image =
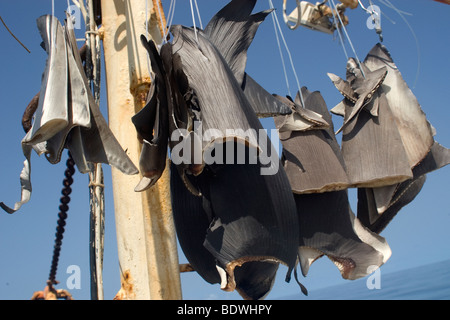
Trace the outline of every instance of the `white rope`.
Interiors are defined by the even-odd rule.
[[[199,17],[200,28],[203,29],[202,19],[201,18],[199,10],[197,3],[197,0],[194,0],[195,5],[197,13],[198,19]]]
[[[278,27],[278,31],[280,32],[281,37],[290,61],[291,67],[295,77],[301,102],[302,103],[302,107],[305,107],[304,101],[299,80],[297,74],[293,61],[292,56],[284,36],[278,19],[276,14],[274,8],[273,4],[271,0],[267,0],[269,1],[270,8],[273,10],[272,13],[273,17],[275,21],[276,26]]]
[[[173,21],[175,10],[176,4],[176,0],[171,0],[171,3],[169,9],[169,20],[165,23],[167,23],[165,35],[165,38],[167,38],[167,35],[169,31]]]
[[[163,41],[161,45],[167,42],[167,36],[170,30],[170,26],[171,27],[174,15],[176,3],[176,0],[171,0],[171,2],[169,7],[168,14],[165,16],[169,19],[166,19],[166,24],[163,36]]]
[[[145,15],[146,15],[145,20],[146,38],[148,42],[149,36],[149,29],[148,24],[149,20],[148,16],[149,10],[148,1],[150,0],[146,0]],[[151,65],[150,57],[148,52],[146,52],[147,58],[147,70],[152,82],[154,81]]]
[[[343,30],[349,42],[351,48],[355,56],[355,58],[363,76],[365,79],[365,75],[363,70],[361,66],[360,60],[358,56],[351,40],[344,24],[341,18],[339,13],[337,12],[337,8],[335,3],[334,0],[330,0],[330,1],[337,13],[338,14],[336,14],[339,20]]]
[[[174,15],[176,4],[176,0],[171,0],[171,5],[170,3],[169,11],[170,21],[168,22],[168,26],[169,28],[172,24],[172,20],[173,22]]]
[[[276,27],[276,23],[274,17],[272,13],[272,19],[273,21],[275,34],[278,47],[281,59],[283,69],[286,83],[287,89],[289,95],[292,96],[291,94],[289,82],[286,69],[284,58],[282,51],[279,37],[277,28]]]
[[[415,40],[416,44],[417,54],[418,58],[417,65],[416,78],[414,83],[413,88],[416,86],[419,76],[420,70],[420,48],[418,39],[413,29],[407,20],[404,16],[405,14],[408,15],[412,15],[409,13],[405,12],[398,9],[388,0],[380,0],[380,2],[387,6],[391,8],[398,13],[407,26],[411,32]]]
[[[166,27],[165,26],[163,22],[163,10],[161,8],[160,3],[161,2],[157,1],[157,7],[160,21],[161,27],[162,28]],[[163,44],[165,41],[165,39],[162,39]],[[163,31],[162,29],[163,34],[165,33],[164,29]],[[149,0],[145,0],[147,1]]]
[[[349,56],[345,47],[345,45],[341,30],[340,30],[338,22],[338,18],[336,16],[336,12],[333,10],[331,10],[332,12],[334,24],[336,28],[340,41],[342,47],[347,61],[349,58]]]
[[[195,36],[197,43],[198,46],[199,44],[197,32],[196,21],[194,13],[192,0],[190,0],[190,5],[192,18],[194,30]]]
[[[393,4],[386,0],[377,0],[381,3],[390,8],[394,10],[398,13],[400,14],[412,16],[414,14],[404,11],[400,10],[393,5]],[[388,3],[384,2],[387,1]]]

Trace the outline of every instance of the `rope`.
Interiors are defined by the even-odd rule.
[[[149,37],[149,33],[148,22],[149,21],[148,16],[149,9],[148,8],[148,1],[150,0],[146,0],[145,15],[146,15],[145,20],[146,39],[150,38]],[[152,83],[154,80],[152,76],[152,73],[150,57],[148,52],[146,49],[147,61],[147,69],[152,79],[151,78]],[[164,42],[164,39],[163,40]]]
[[[416,78],[413,87],[413,89],[416,85],[419,77],[420,69],[420,48],[418,39],[413,29],[407,20],[404,16],[406,13],[406,15],[410,15],[410,13],[405,12],[398,9],[388,0],[378,0],[383,4],[397,12],[405,23],[411,32],[415,40],[418,59],[417,64]]]
[[[197,17],[198,16],[201,29],[203,29],[202,19],[201,18],[199,10],[197,3],[197,0],[194,0],[195,5],[197,13]]]
[[[176,4],[176,0],[171,0],[171,3],[169,9],[168,16],[169,14],[169,19],[168,24],[166,29],[165,38],[164,36],[165,40],[167,38],[167,34],[169,31],[173,21]]]
[[[199,44],[197,32],[196,21],[194,14],[193,5],[192,0],[190,0],[191,15],[192,17],[193,24],[195,36],[197,43],[198,46]]]
[[[349,56],[345,47],[344,41],[341,30],[340,29],[338,24],[338,20],[336,16],[336,11],[332,10],[331,10],[333,17],[334,22],[340,41],[340,42],[347,60],[349,59]]]
[[[289,95],[292,96],[290,89],[290,86],[287,74],[284,58],[282,51],[279,37],[277,28],[276,27],[276,23],[272,13],[272,17],[274,25],[274,29],[278,47],[281,59],[283,69],[286,83],[287,89]]]
[[[298,89],[299,94],[302,105],[302,107],[305,107],[304,101],[299,80],[297,74],[293,61],[292,56],[284,36],[278,19],[275,13],[275,12],[273,4],[271,0],[267,0],[269,1],[270,8],[274,10],[274,11],[272,11],[273,18],[275,22],[274,24],[275,30],[277,27],[284,45],[289,58],[292,70],[297,83]],[[276,23],[276,27],[275,26]]]
[[[365,79],[365,75],[363,70],[361,66],[360,60],[357,54],[349,35],[345,26],[341,18],[339,13],[337,13],[337,16],[339,20],[343,30],[349,42],[351,48],[355,56],[355,58],[363,76]],[[335,3],[334,0],[330,0],[331,3],[336,11],[337,11],[337,8]]]
[[[4,26],[10,34],[28,53],[31,53],[31,51],[16,37],[8,27],[1,16],[0,15],[0,20]]]

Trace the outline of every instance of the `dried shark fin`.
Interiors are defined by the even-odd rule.
[[[41,89],[38,101],[38,106],[35,112],[35,119],[30,129],[22,140],[22,150],[25,157],[24,165],[20,175],[21,193],[21,199],[14,204],[13,209],[2,202],[0,205],[7,213],[12,214],[21,208],[21,206],[30,200],[32,191],[31,178],[31,153],[33,149],[40,155],[47,151],[47,140],[53,137],[68,124],[69,120],[67,95],[68,91],[68,81],[67,52],[64,34],[61,25],[57,19],[48,15],[37,18],[37,26],[43,40],[43,47],[47,51],[48,57],[46,63],[46,67],[42,77]],[[56,104],[56,109],[51,107]]]
[[[214,141],[220,141],[234,139],[258,149],[258,132],[252,130],[260,127],[259,122],[243,92],[227,64],[213,44],[199,30],[197,39],[193,30],[182,26],[172,26],[171,31],[174,36],[173,49],[181,58],[183,71],[188,80],[190,89],[195,93],[201,113],[201,125],[203,132],[203,149],[214,144]],[[221,86],[215,85],[219,81]],[[209,137],[204,133],[210,133]]]
[[[361,67],[364,71],[364,77],[362,71],[354,59],[350,58],[347,65],[347,78],[358,97],[358,98],[350,114],[346,117],[345,122],[351,121],[365,106],[374,117],[378,115],[377,103],[369,104],[375,93],[379,88],[383,82],[387,74],[387,68],[382,68],[375,71],[371,72],[361,63]]]
[[[283,153],[284,167],[292,188],[292,192],[300,194],[305,193],[312,193],[346,189],[349,185],[349,181],[345,169],[344,163],[339,146],[334,135],[332,123],[326,104],[319,92],[311,92],[303,86],[302,93],[305,103],[305,109],[291,102],[295,111],[292,114],[303,121],[298,120],[289,125],[288,119],[294,116],[280,116],[275,118],[275,124],[279,131],[280,140],[283,146]],[[307,114],[310,120],[314,114],[314,122],[310,122],[298,113]],[[286,104],[289,103],[289,99],[280,97]],[[307,125],[304,131],[300,126],[304,124]]]
[[[346,189],[339,191],[311,194],[294,195],[298,211],[300,231],[299,256],[302,273],[306,276],[312,263],[325,254],[339,269],[343,278],[354,280],[368,275],[387,261],[391,255],[391,251],[385,239],[363,227],[351,210]]]
[[[333,111],[337,114],[344,114],[344,124],[341,128],[343,132],[342,141],[342,153],[351,185],[355,187],[377,187],[395,184],[411,178],[412,174],[407,155],[398,128],[381,84],[387,75],[385,66],[372,72],[368,71],[363,62],[361,66],[365,71],[365,78],[362,74],[362,71],[353,59],[349,59],[347,66],[347,81],[345,86],[350,85],[357,98],[356,103],[344,94],[344,99]],[[330,76],[342,93],[346,89],[342,89],[344,83],[332,76]],[[368,112],[360,112],[364,109]]]
[[[22,141],[22,143],[33,145],[46,141],[66,127],[69,121],[68,104],[68,70],[66,42],[63,29],[60,23],[55,17],[49,15],[45,15],[37,18],[37,26],[43,40],[44,47],[48,54],[45,70],[42,79],[38,107],[35,113],[35,118],[32,127],[28,132]]]
[[[352,102],[353,106],[349,112],[345,114],[343,126],[336,132],[336,134],[341,132],[345,126],[365,108],[374,116],[378,116],[378,103],[369,103],[385,79],[387,72],[386,68],[384,68],[371,72],[361,63],[361,67],[365,69],[364,76],[359,66],[351,57],[347,63],[347,80],[344,80],[333,74],[329,73],[328,75],[337,88],[346,99]]]
[[[170,185],[172,204],[172,209],[177,236],[181,248],[185,256],[196,272],[206,281],[211,284],[220,283],[221,279],[216,267],[216,262],[214,258],[210,253],[203,245],[205,239],[206,231],[211,223],[212,217],[211,206],[209,202],[206,198],[195,196],[185,188],[185,184],[182,180],[177,167],[172,163],[170,167]],[[195,185],[195,189],[200,189],[199,182],[199,178],[193,177],[189,177],[193,180],[190,183]]]
[[[23,153],[25,157],[23,168],[20,175],[21,193],[21,199],[15,203],[12,208],[8,206],[3,202],[0,202],[0,207],[5,211],[10,214],[12,214],[19,210],[22,206],[22,205],[30,201],[32,191],[32,187],[30,178],[31,174],[31,157],[32,147],[28,145],[22,145]]]
[[[402,208],[411,202],[418,194],[424,185],[427,174],[450,164],[450,150],[435,142],[430,151],[420,164],[413,168],[413,178],[399,184],[391,186],[376,188],[363,188],[358,190],[358,217],[365,226],[374,232],[379,233],[386,228],[388,224]],[[377,200],[377,193],[385,194],[386,200],[380,204]]]
[[[275,175],[261,175],[261,164],[230,164],[228,165],[220,165],[212,169],[214,174],[209,182],[211,203],[214,211],[214,218],[208,230],[204,245],[218,261],[219,267],[226,271],[227,279],[224,290],[230,291],[236,288],[236,281],[235,268],[250,262],[263,263],[265,267],[257,270],[269,277],[270,272],[263,270],[267,267],[269,271],[274,266],[269,263],[283,263],[289,268],[285,279],[289,282],[296,260],[298,230],[296,210],[289,184],[284,171],[280,169]],[[236,142],[227,142],[236,146]],[[250,180],[253,187],[248,186]]]
[[[327,73],[328,76],[335,86],[343,96],[354,103],[356,103],[357,99],[357,96],[352,87],[347,81],[332,73]]]
[[[68,102],[68,107],[70,116],[66,127],[62,129],[54,136],[47,141],[46,146],[46,157],[49,162],[54,164],[60,162],[62,151],[68,145],[67,141],[69,134],[79,134],[81,130],[75,130],[71,133],[72,130],[77,127],[81,127],[90,128],[91,124],[91,119],[89,105],[89,88],[86,88],[83,78],[84,70],[80,70],[78,67],[74,52],[75,50],[78,55],[78,48],[71,45],[71,41],[68,36],[68,31],[65,30],[65,37],[67,45],[67,59],[69,83]],[[85,173],[89,171],[87,164],[79,162],[80,155],[76,154],[78,150],[74,154],[77,166],[80,172]],[[71,26],[66,24],[65,29]]]
[[[216,260],[212,254],[205,248],[204,244],[206,233],[214,217],[214,210],[213,205],[210,200],[208,181],[211,177],[207,168],[207,172],[198,177],[189,176],[196,188],[201,189],[205,196],[196,197],[185,188],[185,182],[182,181],[176,166],[172,162],[170,171],[171,177],[170,182],[171,186],[172,202],[172,206],[175,226],[181,249],[194,270],[206,281],[211,284],[220,283],[222,289],[229,289],[227,274],[224,269],[216,264]],[[241,266],[235,268],[235,288],[242,297],[249,300],[263,299],[271,290],[274,282],[279,263],[277,262],[255,262],[246,262]]]
[[[388,206],[384,210],[382,214],[378,213],[377,204],[375,200],[374,191],[379,188],[358,188],[358,218],[364,226],[373,232],[380,234],[399,212],[403,208],[414,200],[421,190],[426,180],[426,175],[423,175],[417,178],[408,180],[400,184],[396,185]]]
[[[322,115],[296,104],[292,101],[287,98],[276,95],[274,95],[278,100],[282,101],[284,105],[289,105],[293,111],[290,115],[284,117],[284,121],[283,122],[278,129],[280,133],[281,132],[303,131],[325,129],[329,127],[329,123],[323,119]]]
[[[166,72],[166,85],[168,89],[169,134],[170,138],[169,145],[172,152],[172,160],[176,162],[179,173],[187,188],[196,196],[200,196],[201,192],[190,182],[186,175],[189,174],[198,175],[203,171],[204,165],[202,154],[202,143],[197,128],[195,128],[195,121],[201,120],[201,111],[198,105],[195,93],[189,86],[189,81],[184,73],[181,58],[177,53],[173,54],[172,49],[172,44],[168,43],[161,47],[160,55]],[[181,150],[185,152],[189,151],[189,155],[184,154],[176,160],[173,156],[177,155],[177,150]]]
[[[246,97],[251,105],[253,110],[259,118],[272,117],[279,115],[287,115],[292,113],[291,109],[288,105],[284,104],[268,92],[251,77],[245,72],[243,83],[242,81],[242,88]]]
[[[77,48],[73,25],[68,22],[65,27],[67,43],[72,48],[72,52],[87,93],[89,104],[91,124],[89,128],[80,127],[80,136],[83,146],[83,154],[75,156],[73,153],[80,149],[71,150],[71,144],[67,146],[74,157],[74,159],[83,157],[85,162],[110,164],[125,174],[132,175],[137,174],[139,171],[125,152],[110,129],[99,108],[89,88],[88,80],[84,71],[80,56]],[[69,16],[68,21],[71,21]]]
[[[65,146],[70,150],[80,172],[85,173],[89,170],[87,162],[111,164],[126,174],[135,174],[139,172],[118,143],[100,112],[90,91],[77,46],[72,23],[67,23],[64,29],[56,18],[52,16],[46,15],[38,18],[37,25],[43,39],[45,48],[49,55],[42,81],[38,107],[35,113],[35,120],[31,128],[22,140],[22,147],[25,158],[24,167],[20,175],[21,189],[21,200],[10,209],[3,202],[0,206],[10,214],[18,210],[24,203],[28,202],[31,196],[31,150],[34,149],[39,155],[45,153],[48,160],[52,163],[59,163],[61,151]]]
[[[345,126],[342,138],[342,151],[351,185],[358,187],[376,187],[394,184],[404,181],[412,177],[412,172],[409,166],[408,159],[396,125],[394,121],[383,92],[381,91],[374,94],[372,101],[368,104],[379,103],[379,116],[375,119],[367,112],[362,112]],[[346,108],[346,114],[351,112]]]
[[[246,300],[263,300],[270,292],[273,287],[278,269],[279,269],[279,263],[269,261],[265,262],[250,262],[244,263],[242,266],[234,268],[236,285],[236,291]]]
[[[233,0],[216,14],[209,22],[204,31],[209,40],[214,44],[229,65],[233,73],[258,117],[271,117],[275,115],[291,114],[291,109],[276,99],[262,87],[251,77],[245,71],[247,56],[247,51],[253,40],[259,26],[272,10],[267,10],[251,15],[253,9],[256,3],[256,0]]]
[[[132,121],[138,133],[138,136],[142,137],[143,144],[139,162],[140,170],[143,177],[135,189],[136,193],[146,190],[155,184],[159,179],[164,171],[166,164],[169,134],[168,103],[168,94],[166,78],[164,67],[156,47],[152,40],[148,41],[144,35],[141,35],[141,42],[148,52],[150,57],[153,72],[155,73],[155,79],[152,83],[147,100],[147,104],[142,110],[132,117]]]
[[[388,71],[387,75],[383,82],[382,88],[385,93],[387,101],[391,109],[406,151],[409,159],[409,164],[411,168],[415,167],[429,152],[433,144],[433,131],[429,122],[427,121],[426,116],[416,98],[404,80],[386,47],[380,44],[374,46],[365,59],[364,64],[369,70],[374,71],[386,67]]]
[[[247,58],[247,51],[250,45],[253,40],[259,26],[272,10],[268,10],[251,15],[251,13],[256,3],[256,0],[232,0],[214,16],[209,22],[204,31],[205,34],[216,47],[228,63],[230,68],[235,76],[238,83],[242,83],[244,77]]]

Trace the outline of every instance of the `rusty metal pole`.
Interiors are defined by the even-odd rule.
[[[122,285],[116,299],[181,299],[181,288],[175,230],[172,217],[169,178],[167,170],[154,187],[147,191],[140,193],[133,191],[141,176],[128,176],[112,168],[113,189],[118,249]],[[157,43],[161,43],[161,31],[157,23],[158,16],[155,9],[145,1],[131,0],[102,0],[103,41],[105,62],[109,123],[111,129],[132,160],[138,164],[141,146],[130,118],[144,106],[151,79],[148,67],[147,54],[139,39],[140,34],[149,34]],[[150,18],[148,25],[145,18]],[[147,33],[145,29],[147,25],[149,29]],[[147,5],[150,12],[146,12]]]

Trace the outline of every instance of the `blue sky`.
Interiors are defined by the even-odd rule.
[[[449,16],[450,6],[429,0],[390,0],[399,9],[406,12],[404,16],[411,28],[396,11],[385,6],[382,1],[372,0],[383,12],[381,22],[385,44],[437,133],[435,139],[446,147],[450,147],[450,58]],[[0,145],[2,149],[0,172],[0,200],[12,205],[18,199],[20,190],[19,175],[24,161],[20,143],[24,135],[21,125],[22,114],[30,99],[39,91],[41,78],[47,55],[39,46],[41,39],[36,26],[36,20],[40,15],[51,13],[53,3],[49,0],[0,1],[0,14],[13,32],[32,52],[27,52],[10,36],[4,27],[0,24],[0,111]],[[53,166],[44,158],[33,154],[32,159],[33,194],[30,202],[12,216],[0,211],[0,299],[29,299],[34,291],[43,289],[49,272],[65,161]],[[401,211],[381,235],[385,237],[392,250],[392,257],[381,269],[381,274],[400,270],[450,258],[450,234],[448,230],[450,223],[450,167],[429,174],[424,187],[416,199]],[[273,0],[301,85],[321,92],[330,110],[343,98],[326,75],[328,71],[345,78],[346,56],[337,36],[301,28],[290,30],[282,23],[282,0]],[[65,289],[69,265],[79,266],[81,271],[81,288],[70,291],[76,299],[89,299],[89,221],[88,176],[76,172],[74,185],[57,277],[62,283],[57,287]],[[270,92],[284,95],[288,92],[272,21],[270,15],[261,26],[248,53],[247,72]],[[106,226],[104,280],[105,298],[112,299],[120,287],[110,169],[104,165],[106,191]],[[358,57],[362,59],[379,40],[374,30],[369,30],[366,25],[368,14],[361,9],[347,10],[350,21],[347,30]],[[218,285],[209,285],[194,273],[181,274],[184,299],[240,299],[237,293],[222,293]],[[323,258],[313,264],[307,277],[299,279],[312,293],[315,289],[346,282],[328,258]],[[279,276],[268,299],[275,299],[298,293],[303,300],[296,282],[284,283],[285,268],[280,266]],[[197,0],[203,25],[207,23],[213,14],[226,4],[228,0]],[[188,0],[178,0],[173,24],[193,25]],[[55,3],[55,15],[62,20],[67,2],[60,0]],[[287,64],[288,79],[293,94],[297,88],[292,68]],[[254,12],[269,9],[269,1],[259,0]],[[101,108],[106,117],[106,94],[102,90]],[[346,38],[346,51],[350,57],[354,54]],[[351,190],[352,207],[356,210],[355,191]],[[272,120],[263,120],[264,127],[273,128]],[[170,1],[162,0],[163,6],[167,13]],[[288,2],[289,11],[294,8],[294,0]],[[336,128],[342,121],[334,116]],[[180,262],[186,262],[180,250]],[[286,49],[282,48],[286,62]],[[367,7],[370,1],[362,1]]]

